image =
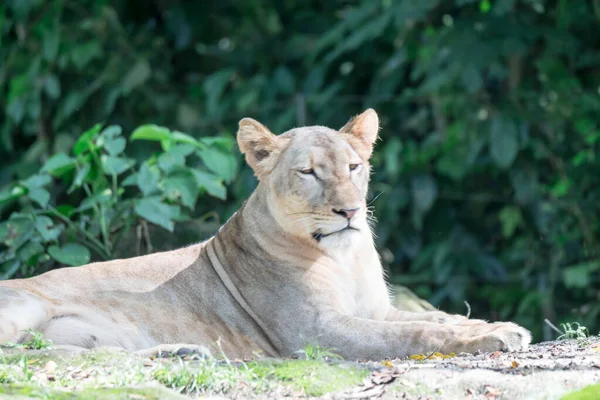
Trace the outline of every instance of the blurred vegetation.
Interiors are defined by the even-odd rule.
[[[296,1],[224,0],[217,2],[114,0],[4,0],[0,6],[0,155],[0,200],[2,255],[0,273],[4,278],[27,276],[64,264],[72,246],[95,259],[115,257],[114,242],[135,243],[147,251],[153,237],[187,222],[208,232],[233,213],[257,184],[232,144],[238,120],[247,115],[259,119],[277,133],[305,123],[341,127],[351,115],[373,106],[382,120],[381,138],[375,156],[371,198],[378,218],[378,246],[393,282],[405,284],[444,309],[463,312],[466,299],[477,317],[514,320],[533,330],[538,339],[554,337],[543,323],[544,317],[556,323],[575,320],[597,332],[600,328],[600,177],[599,170],[600,50],[600,0],[434,0]],[[172,134],[185,132],[199,144],[172,143],[183,152],[144,140],[130,141],[124,156],[124,142],[140,124],[157,124],[142,127]],[[167,222],[154,220],[149,215],[171,215],[156,211],[140,212],[138,205],[150,196],[153,206],[179,210]],[[32,237],[6,234],[15,218],[27,218]],[[77,153],[80,134],[99,122],[105,124],[104,131],[97,128],[85,151]],[[146,192],[140,173],[156,180],[156,187]],[[160,157],[178,159],[174,170],[161,166]],[[205,173],[197,192],[184,183],[196,178]],[[105,164],[110,157],[118,159],[123,175]],[[193,234],[177,236],[188,242],[201,239]],[[108,192],[105,204],[92,200]],[[116,151],[106,141],[120,141]]]

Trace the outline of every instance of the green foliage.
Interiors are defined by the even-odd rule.
[[[49,348],[52,346],[52,341],[48,340],[44,337],[43,333],[30,329],[24,330],[29,334],[29,339],[21,343],[15,343],[7,342],[2,344],[2,347],[18,348],[30,350],[39,350]]]
[[[215,211],[226,219],[250,193],[256,183],[246,166],[235,176],[236,164],[229,138],[241,117],[256,117],[277,133],[298,125],[317,124],[338,127],[366,107],[374,107],[382,118],[381,138],[373,158],[372,204],[378,219],[378,245],[393,282],[405,284],[444,309],[460,312],[465,299],[472,303],[474,317],[513,319],[531,329],[538,338],[551,336],[542,319],[576,319],[595,331],[599,329],[598,283],[600,278],[600,174],[600,143],[598,51],[600,8],[598,1],[470,0],[275,2],[246,1],[146,3],[131,1],[12,0],[0,4],[0,89],[0,158],[0,213],[13,229],[0,228],[0,238],[10,251],[2,252],[0,272],[5,277],[42,273],[55,258],[64,258],[66,244],[76,242],[91,250],[91,258],[109,258],[124,221],[140,218],[171,230],[183,213],[193,216]],[[124,132],[136,131],[124,157],[122,150],[128,135],[106,135],[105,143],[97,143],[100,128],[78,135],[96,120],[122,126]],[[194,180],[210,195],[194,206]],[[193,156],[204,168],[181,171],[180,166]],[[75,264],[85,260],[84,251],[73,250]],[[157,124],[134,129],[145,121]]]
[[[139,161],[126,155],[127,142],[120,127],[96,125],[75,139],[70,154],[59,152],[48,159],[37,173],[24,180],[16,181],[6,189],[2,201],[17,209],[0,226],[0,271],[5,279],[21,274],[25,276],[51,268],[53,264],[76,266],[89,263],[93,253],[96,259],[110,259],[121,237],[142,221],[147,221],[173,232],[175,221],[185,221],[193,216],[198,198],[207,194],[225,199],[224,183],[235,175],[236,158],[222,149],[231,147],[231,140],[225,137],[197,140],[183,133],[152,125],[139,126],[130,137],[131,141],[158,139],[152,132],[160,132],[161,149],[150,154],[148,158]],[[212,162],[205,162],[215,156],[224,166],[219,173]]]

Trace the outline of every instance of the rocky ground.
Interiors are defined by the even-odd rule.
[[[266,359],[249,362],[207,359],[191,355],[146,359],[115,349],[105,349],[76,353],[48,348],[37,350],[21,348],[3,348],[0,357],[0,398],[12,399],[29,398],[58,399],[120,399],[247,398],[304,398],[343,399],[377,398],[390,399],[511,399],[600,399],[600,337],[550,342],[534,345],[528,352],[446,356],[440,354],[416,355],[409,359],[378,362],[357,363],[337,360],[327,352],[317,348],[307,348],[301,360],[278,360]]]

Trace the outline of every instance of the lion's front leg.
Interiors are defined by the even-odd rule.
[[[471,325],[485,323],[485,321],[476,319],[469,319],[464,316],[456,314],[450,314],[440,311],[430,311],[416,312],[400,310],[392,306],[391,306],[385,319],[389,321],[409,322],[410,321],[424,321],[444,324],[463,325]]]
[[[341,356],[348,359],[366,359],[377,360],[387,358],[403,357],[414,354],[424,354],[436,351],[446,354],[464,352],[469,353],[503,351],[521,351],[526,349],[531,340],[531,335],[527,330],[512,323],[481,323],[474,325],[450,324],[422,321],[378,321],[339,315],[334,315],[322,324],[322,333],[318,339],[319,345],[336,349]]]

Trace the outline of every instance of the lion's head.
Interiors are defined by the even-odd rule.
[[[304,237],[325,246],[349,244],[358,233],[368,231],[366,198],[370,171],[369,159],[378,133],[379,123],[376,111],[369,109],[349,121],[340,131],[321,126],[312,126],[293,129],[280,135],[274,135],[264,125],[250,118],[244,118],[239,122],[238,144],[248,163],[254,171],[262,186],[266,188],[270,212],[285,231],[296,236]]]

